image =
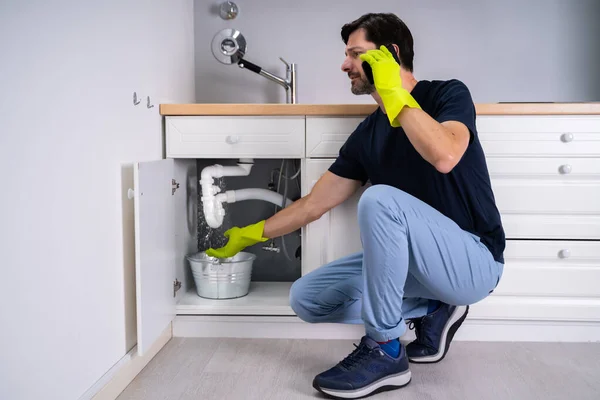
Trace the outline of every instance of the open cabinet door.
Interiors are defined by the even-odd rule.
[[[158,338],[175,317],[175,306],[176,300],[174,296],[175,264],[177,258],[175,209],[174,192],[172,182],[174,170],[174,160],[168,159],[158,161],[134,163],[135,238],[136,262],[137,352],[142,356]]]

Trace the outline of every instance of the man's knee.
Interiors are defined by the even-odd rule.
[[[382,184],[369,187],[361,196],[358,203],[358,217],[359,223],[367,223],[373,220],[373,218],[385,215],[391,216],[395,214],[395,210],[399,208],[403,202],[403,197],[408,196],[405,192],[391,186]]]
[[[293,283],[290,290],[289,298],[290,306],[296,315],[302,320],[306,322],[316,322],[316,316],[313,310],[314,308],[312,302],[308,294],[307,285],[306,287],[307,281],[306,276],[300,278]]]

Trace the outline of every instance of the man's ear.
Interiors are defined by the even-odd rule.
[[[399,58],[402,62],[400,55],[399,48],[396,44],[392,43],[393,48],[394,46],[394,50],[395,50],[398,57],[398,60]]]

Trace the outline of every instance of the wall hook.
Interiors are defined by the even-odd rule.
[[[153,107],[155,106],[153,105],[151,105],[150,98],[151,97],[147,96],[147,108],[149,109]]]
[[[230,1],[224,1],[220,6],[220,17],[225,20],[231,20],[236,18],[239,12],[239,8],[238,7],[234,2]]]
[[[137,93],[135,92],[133,92],[133,104],[135,105],[137,105],[142,101],[137,99]]]

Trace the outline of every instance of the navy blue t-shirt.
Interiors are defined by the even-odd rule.
[[[470,140],[467,150],[457,165],[447,174],[440,173],[416,151],[401,127],[393,128],[379,107],[358,126],[341,148],[337,159],[328,170],[341,177],[362,181],[363,186],[368,180],[373,184],[385,184],[398,188],[428,204],[458,224],[462,229],[478,236],[497,262],[504,262],[505,235],[491,185],[486,161],[476,128],[476,111],[468,88],[459,80],[443,81],[419,81],[411,93],[423,110],[440,123],[451,120],[462,122],[470,130]]]

